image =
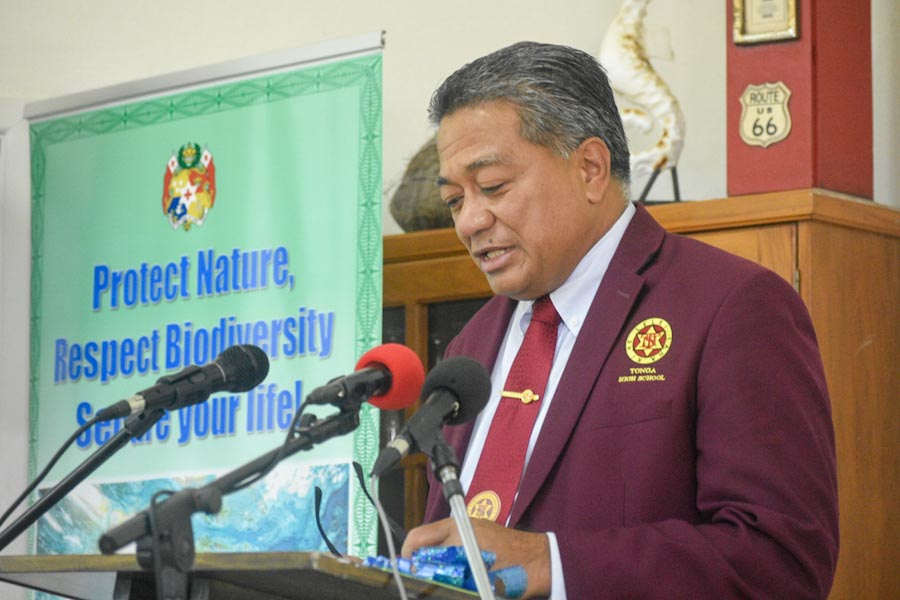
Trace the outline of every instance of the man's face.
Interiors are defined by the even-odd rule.
[[[440,194],[451,210],[457,233],[475,262],[484,273],[494,293],[518,299],[533,299],[549,293],[563,283],[595,240],[589,239],[594,215],[588,211],[589,203],[585,196],[584,174],[577,150],[568,158],[559,157],[546,148],[521,138],[519,118],[514,104],[497,101],[459,109],[442,119],[437,136],[437,145],[440,161]]]

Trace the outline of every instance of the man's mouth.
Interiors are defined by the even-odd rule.
[[[487,275],[504,268],[508,265],[514,247],[510,246],[511,247],[493,248],[481,251],[473,255],[478,263],[482,271]]]
[[[496,258],[508,252],[508,249],[505,248],[501,249],[492,250],[487,252],[481,253],[482,260],[491,260]]]

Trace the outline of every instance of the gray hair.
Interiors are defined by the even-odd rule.
[[[602,66],[589,54],[570,47],[530,42],[520,42],[474,60],[450,75],[433,94],[429,108],[429,117],[434,126],[457,109],[486,102],[504,100],[517,105],[521,126],[520,135],[529,142],[546,147],[559,156],[567,157],[588,137],[600,137],[610,149],[612,174],[627,188],[630,181],[629,151],[622,123],[608,79]]]

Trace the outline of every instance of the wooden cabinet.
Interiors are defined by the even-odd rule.
[[[900,211],[820,190],[796,190],[708,201],[665,204],[650,207],[650,212],[669,231],[685,234],[767,266],[793,284],[805,302],[815,324],[830,390],[837,443],[841,538],[838,570],[831,597],[845,599],[900,597],[900,569],[896,568],[900,523],[900,369],[896,358],[900,328]],[[384,305],[404,327],[405,342],[419,354],[426,366],[435,363],[434,350],[447,340],[430,340],[429,315],[440,307],[490,296],[490,289],[451,229],[445,229],[384,237]],[[404,463],[404,514],[408,528],[419,523],[424,515],[426,461],[413,456]],[[461,303],[462,314],[477,309],[478,302]]]

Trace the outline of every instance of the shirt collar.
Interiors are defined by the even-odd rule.
[[[635,206],[630,202],[615,223],[604,235],[584,256],[564,283],[549,295],[566,328],[574,335],[578,334],[599,286],[606,272],[614,254],[636,210]],[[519,301],[513,318],[523,332],[527,329],[531,316],[533,301]]]

